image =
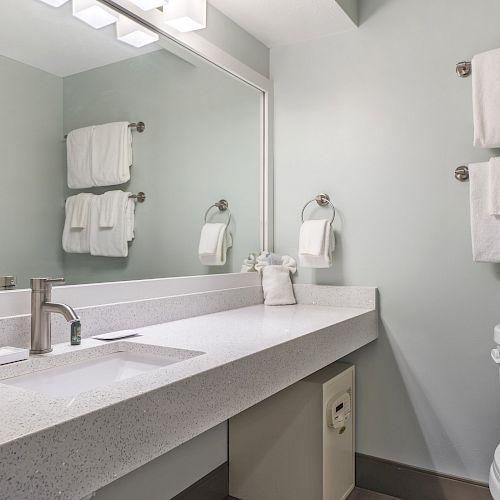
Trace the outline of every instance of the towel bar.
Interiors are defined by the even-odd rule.
[[[129,196],[129,199],[133,199],[137,202],[140,203],[144,203],[146,200],[146,194],[143,192],[138,192],[137,194],[133,194]],[[65,199],[65,203],[66,201],[68,199]]]
[[[232,215],[230,209],[229,211],[229,206],[227,200],[223,199],[222,199],[212,205],[207,209],[205,213],[204,218],[205,223],[207,223],[207,218],[209,213],[212,209],[213,208],[218,208],[219,212],[223,212],[227,211],[229,216],[228,219],[227,223],[228,227],[231,220]]]
[[[301,214],[301,220],[304,224],[304,214],[305,210],[310,203],[316,202],[319,206],[324,207],[331,206],[333,213],[330,223],[333,223],[336,215],[336,211],[334,206],[330,199],[329,194],[321,193],[314,198],[310,200],[303,206]]]
[[[464,78],[465,78],[471,75],[472,71],[472,66],[471,61],[462,61],[456,64],[456,72],[459,77]]]
[[[136,129],[137,132],[139,133],[143,133],[145,130],[146,126],[144,122],[140,121],[136,123],[131,123],[129,124],[129,128]],[[65,134],[63,139],[67,139],[68,135],[69,134]]]

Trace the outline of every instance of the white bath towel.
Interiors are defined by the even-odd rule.
[[[129,226],[133,222],[133,218],[130,213],[132,209],[130,203],[133,202],[129,197],[131,193],[120,191],[116,191],[109,194],[95,197],[91,205],[90,254],[96,256],[119,257],[124,257],[128,256],[128,242],[133,238],[133,229]],[[110,219],[113,225],[110,227],[101,227],[101,220],[106,220],[106,217],[102,217],[102,213],[112,211],[114,212]]]
[[[95,186],[106,186],[123,184],[130,180],[130,167],[132,163],[132,137],[128,122],[116,122],[95,126],[92,141],[92,178]]]
[[[489,207],[489,211],[490,215],[500,215],[500,158],[491,158],[489,161],[489,170],[488,189]]]
[[[332,232],[330,220],[325,219],[309,220],[304,222],[300,228],[299,245],[299,262],[301,266],[313,268],[326,268],[331,267],[332,259],[332,254],[334,247],[334,238]]]
[[[489,214],[489,165],[486,163],[478,163],[469,165],[470,193],[470,204],[471,226],[472,246],[473,260],[477,262],[500,262],[500,217]]]
[[[227,253],[229,248],[232,247],[232,236],[226,224],[220,223],[205,223],[201,231],[198,253],[200,262],[204,265],[211,266],[222,266],[226,263]]]
[[[67,179],[68,187],[74,189],[78,189],[91,187],[95,185],[92,176],[92,141],[94,126],[74,130],[69,133],[66,141],[67,147]]]
[[[496,49],[476,55],[472,60],[472,83],[473,105],[474,129],[474,143],[475,147],[492,148],[500,147],[500,49]]]
[[[90,253],[90,229],[92,225],[91,214],[91,209],[93,202],[97,197],[91,194],[78,194],[80,195],[70,197],[66,200],[65,211],[65,222],[63,231],[62,242],[64,251],[68,253]]]

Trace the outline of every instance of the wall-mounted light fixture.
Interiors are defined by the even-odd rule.
[[[117,39],[134,47],[139,48],[155,42],[159,40],[159,35],[151,30],[123,16],[120,16],[117,25]]]
[[[105,6],[96,0],[73,0],[73,15],[96,29],[99,29],[114,23],[118,21],[118,14],[111,9]]]
[[[157,8],[162,7],[164,3],[164,0],[129,0],[130,2],[134,4],[138,7],[145,11],[148,11]]]
[[[164,7],[164,20],[167,25],[180,32],[188,32],[206,28],[206,0],[168,0]]]

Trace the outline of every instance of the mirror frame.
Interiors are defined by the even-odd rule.
[[[252,86],[260,92],[261,129],[260,156],[260,251],[274,251],[274,222],[273,147],[273,110],[274,102],[272,81],[251,68],[201,36],[196,31],[187,33],[180,33],[168,27],[163,21],[163,14],[157,9],[150,11],[143,11],[127,0],[99,0],[99,1],[160,35],[159,45],[183,59],[192,64],[201,59],[245,84]]]

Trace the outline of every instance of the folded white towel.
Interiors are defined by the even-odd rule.
[[[95,185],[92,178],[92,141],[94,126],[74,130],[69,133],[67,139],[67,179],[68,187],[74,189],[87,188]]]
[[[201,231],[198,253],[200,262],[204,265],[211,266],[221,266],[226,263],[227,251],[232,245],[232,236],[226,224],[220,223],[205,223]]]
[[[131,193],[119,191],[114,191],[113,194],[106,193],[106,196],[96,196],[91,204],[90,249],[90,254],[95,256],[124,257],[128,256],[128,242],[133,238],[133,228],[131,229],[130,225],[133,220],[130,215],[131,209],[129,197]],[[107,219],[100,215],[111,210],[114,212],[109,218],[113,224],[111,227],[101,227],[101,219]]]
[[[470,193],[470,204],[471,226],[473,260],[477,262],[500,262],[500,217],[489,214],[489,167],[488,163],[478,163],[469,165]]]
[[[474,127],[474,145],[478,147],[489,148],[493,148],[500,147],[500,84],[500,49],[496,49],[473,56],[472,63],[472,83],[473,105]]]
[[[105,186],[122,184],[130,181],[130,167],[132,163],[132,137],[128,122],[116,122],[95,126],[92,141],[92,177],[95,186]]]
[[[72,208],[72,214],[70,224],[71,229],[83,229],[87,227],[89,222],[90,210],[89,204],[94,196],[93,194],[87,193],[81,193],[71,198],[74,198]]]
[[[65,211],[66,215],[62,239],[62,245],[65,252],[70,253],[90,253],[90,229],[92,225],[91,214],[91,209],[93,202],[97,197],[91,194],[82,194],[75,196],[71,196],[66,200]],[[75,219],[75,227],[72,226]]]
[[[331,255],[334,248],[334,237],[332,233],[330,220],[325,219],[318,220],[309,220],[304,222],[300,228],[299,245],[299,261],[301,266],[315,268],[326,268],[331,267],[332,260]]]
[[[488,187],[489,207],[489,211],[490,215],[500,215],[500,158],[491,158],[489,161],[489,174]]]

